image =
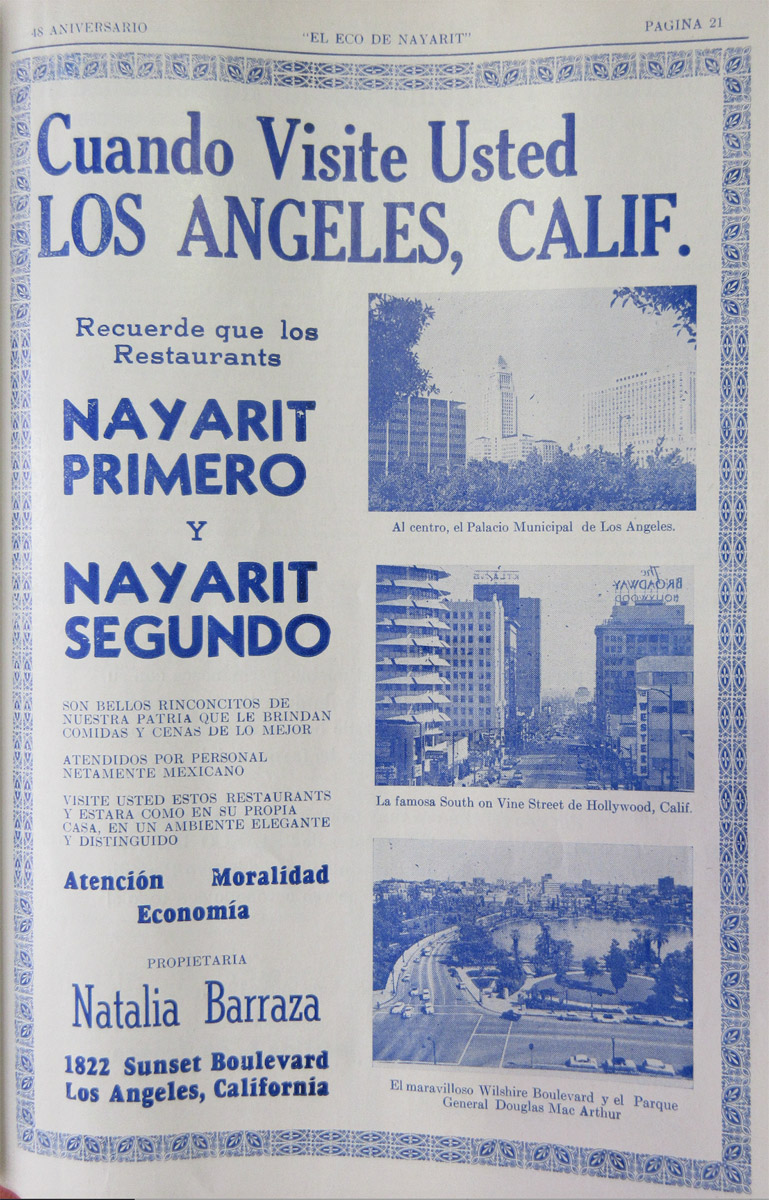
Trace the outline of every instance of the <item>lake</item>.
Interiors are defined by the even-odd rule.
[[[560,940],[567,939],[573,943],[573,960],[576,965],[589,955],[600,958],[609,951],[612,940],[616,939],[622,949],[626,949],[633,937],[635,928],[642,929],[648,927],[641,921],[626,921],[620,922],[610,919],[581,918],[548,921],[551,937]],[[516,928],[519,932],[519,952],[524,958],[533,955],[535,943],[542,929],[537,921],[513,921],[504,924],[494,931],[493,937],[496,944],[507,950],[512,950],[511,929]],[[668,931],[668,941],[662,948],[662,957],[675,950],[683,950],[692,938],[692,931],[680,927]]]

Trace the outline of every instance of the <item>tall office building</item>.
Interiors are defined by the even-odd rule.
[[[500,355],[488,378],[486,385],[474,410],[475,414],[468,446],[468,458],[511,463],[524,460],[535,450],[535,439],[530,435],[521,433],[519,428],[518,395],[511,371],[505,358]]]
[[[652,655],[693,655],[693,625],[685,623],[685,606],[656,602],[613,606],[610,618],[595,628],[596,642],[596,720],[599,728],[606,731],[608,715],[626,716],[636,711],[636,664],[639,659]]]
[[[500,355],[495,366],[490,373],[481,401],[477,434],[496,439],[518,435],[518,397],[511,371],[504,357]]]
[[[551,439],[538,439],[520,430],[518,395],[511,370],[505,358],[500,354],[477,403],[471,409],[471,420],[468,432],[468,458],[511,464],[522,462],[535,453],[539,454],[543,462],[553,462],[557,457],[561,447]]]
[[[499,599],[503,606],[506,618],[516,626],[515,678],[515,703],[517,710],[528,715],[540,712],[541,690],[540,598],[520,597],[520,585],[502,580],[498,582],[475,582],[472,596],[477,600]]]
[[[412,785],[438,782],[444,778],[447,764],[449,711],[449,645],[450,625],[446,590],[439,585],[448,573],[438,568],[387,565],[377,567],[376,611],[376,656],[375,781],[380,784]]]
[[[637,736],[636,773],[652,787],[673,790],[691,790],[693,786],[693,762],[691,771],[681,772],[682,738],[690,745],[693,755],[694,721],[693,657],[684,655],[653,655],[639,658],[635,665],[636,684]]]
[[[520,597],[517,621],[519,631],[517,665],[517,701],[520,710],[530,715],[539,712],[541,701],[541,602],[539,598],[527,597]]]
[[[387,421],[372,423],[369,432],[370,469],[373,478],[377,478],[404,462],[409,462],[428,471],[447,471],[464,467],[466,462],[466,424],[465,407],[461,402],[443,399],[437,395],[405,397],[397,400]]]
[[[509,639],[515,631],[506,620],[502,604],[494,597],[488,600],[450,601],[448,606],[451,624],[449,649],[451,669],[450,710],[452,735],[472,735],[483,732],[504,735],[507,725],[509,678],[512,669]]]
[[[643,371],[619,378],[607,387],[591,389],[582,394],[582,446],[600,447],[618,454],[632,444],[635,459],[642,463],[654,453],[661,438],[663,452],[678,450],[686,461],[695,462],[696,411],[696,375],[694,369],[669,369],[656,371]]]

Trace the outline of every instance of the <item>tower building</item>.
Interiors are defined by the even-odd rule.
[[[380,784],[412,785],[439,782],[444,776],[447,763],[449,711],[449,636],[450,626],[446,592],[439,584],[448,574],[440,568],[392,566],[377,566],[376,613],[376,656],[375,781]]]
[[[636,709],[636,663],[647,656],[693,656],[694,626],[685,622],[685,606],[658,602],[649,602],[641,604],[615,605],[609,619],[595,628],[596,642],[596,720],[600,729],[606,730],[607,715],[628,716]]]

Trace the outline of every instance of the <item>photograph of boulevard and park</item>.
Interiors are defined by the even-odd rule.
[[[688,510],[696,506],[696,349],[697,293],[694,286],[626,287],[614,288],[406,296],[375,293],[369,296],[369,508],[377,511]]]
[[[375,785],[405,788],[436,787],[563,788],[609,792],[688,793],[694,788],[694,642],[692,568],[648,564],[633,566],[512,567],[379,565],[376,584]],[[688,799],[591,797],[584,802],[588,810],[689,812]]]
[[[635,1075],[682,1087],[693,1079],[692,856],[689,847],[393,839],[374,840],[373,939],[373,1060],[464,1067],[551,1070],[569,1073]]]

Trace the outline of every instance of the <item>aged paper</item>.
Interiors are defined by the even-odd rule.
[[[5,1161],[8,1182],[23,1194],[92,1195],[548,1195],[761,1194],[765,1173],[763,879],[763,587],[762,526],[765,348],[766,6],[546,5],[144,4],[8,6],[3,10],[8,114],[10,357],[7,374],[8,669],[5,678]]]

